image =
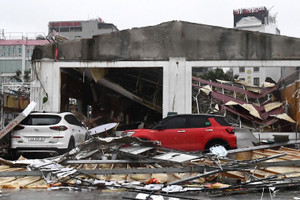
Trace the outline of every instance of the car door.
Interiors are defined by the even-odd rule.
[[[73,115],[70,114],[65,116],[65,120],[71,125],[69,125],[71,129],[73,137],[74,137],[75,141],[75,145],[78,145],[84,142],[86,133],[87,132],[85,128],[79,120]]]
[[[180,149],[184,149],[185,144],[186,132],[185,128],[186,126],[186,117],[184,116],[175,116],[165,121],[161,124],[159,125],[164,128],[156,131],[155,132],[155,138],[160,141],[163,147]]]
[[[199,150],[204,150],[204,148],[209,138],[210,138],[214,135],[214,131],[213,127],[210,122],[208,116],[202,115],[192,115],[187,118],[187,125],[186,134],[187,132],[186,138],[187,136],[186,141],[189,145],[186,149],[192,151]]]

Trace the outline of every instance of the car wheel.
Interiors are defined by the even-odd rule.
[[[230,148],[229,147],[229,145],[224,141],[216,140],[218,141],[212,141],[208,143],[205,147],[205,151],[209,151],[210,148],[214,146],[222,146],[226,149]]]

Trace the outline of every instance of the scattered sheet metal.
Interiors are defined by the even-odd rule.
[[[246,149],[248,155],[244,156],[237,155],[245,153],[241,151],[235,153],[236,157],[244,159],[235,159],[226,157],[227,153],[232,155],[232,153],[216,148],[210,153],[206,154],[177,152],[173,152],[172,150],[162,149],[151,141],[143,141],[137,138],[129,137],[119,137],[117,138],[92,138],[69,152],[60,156],[43,159],[8,161],[1,158],[0,174],[6,170],[7,174],[10,170],[17,172],[27,172],[27,177],[0,177],[0,187],[19,188],[49,188],[49,190],[58,190],[87,191],[97,189],[125,189],[133,192],[151,195],[155,192],[156,195],[178,198],[183,197],[189,198],[185,195],[177,195],[186,192],[207,192],[212,195],[220,196],[245,192],[261,191],[263,188],[268,190],[274,188],[274,190],[291,186],[295,187],[300,185],[300,150],[283,147],[276,150],[266,148],[264,149],[259,149],[255,147]],[[66,164],[66,161],[78,161],[82,159],[93,161],[115,160],[119,158],[132,159],[132,156],[127,157],[128,153],[141,162],[131,164],[125,163],[96,163]],[[166,161],[158,164],[142,163],[146,159],[153,161],[162,160]],[[28,174],[38,172],[35,177],[28,175]],[[120,149],[125,149],[125,154],[120,154]],[[123,146],[129,144],[134,146],[131,148]],[[110,170],[110,174],[104,174],[106,170]],[[140,155],[144,159],[138,159]]]
[[[119,124],[117,123],[107,123],[109,124],[104,124],[91,129],[89,129],[89,132],[91,136],[105,132],[110,130],[114,128]]]
[[[17,125],[25,118],[29,115],[29,113],[33,110],[36,105],[36,103],[32,101],[25,109],[22,113],[21,113],[13,120],[6,126],[0,131],[0,140],[10,131]]]
[[[196,159],[197,159],[201,158],[198,156],[192,155],[181,153],[167,152],[169,153],[166,153],[152,157],[155,159],[165,160],[168,161],[173,162],[177,162],[181,163]]]

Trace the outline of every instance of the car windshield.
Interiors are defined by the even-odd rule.
[[[29,115],[20,123],[23,125],[51,125],[58,124],[60,122],[61,118],[60,116],[50,115]]]

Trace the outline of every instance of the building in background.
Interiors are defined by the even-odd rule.
[[[5,33],[3,29],[0,32],[0,96],[1,114],[0,125],[4,125],[6,121],[13,117],[11,113],[16,113],[21,111],[28,105],[29,101],[30,69],[31,62],[31,58],[35,45],[43,45],[49,43],[42,34],[38,33],[22,34],[24,33]]]
[[[276,15],[272,16],[269,11],[266,7],[259,7],[255,8],[244,8],[233,10],[234,22],[234,28],[237,29],[251,31],[256,31],[260,32],[273,34],[280,35],[280,31],[277,27],[276,19]],[[259,86],[264,82],[266,77],[271,77],[274,81],[278,81],[282,77],[282,73],[280,68],[276,67],[246,67],[240,66],[242,67],[237,67],[233,68],[233,74],[238,74],[240,80],[244,80],[249,84]]]
[[[60,36],[69,40],[79,39],[84,38],[91,38],[95,35],[98,35],[113,32],[118,30],[116,26],[110,23],[105,23],[100,17],[99,19],[95,19],[83,21],[50,21],[48,27],[48,33],[49,35],[54,34],[56,34]]]

